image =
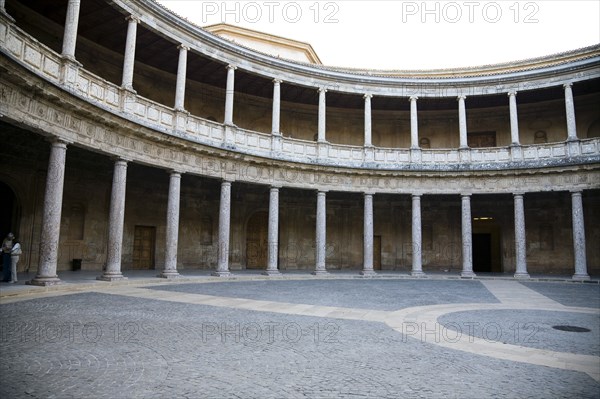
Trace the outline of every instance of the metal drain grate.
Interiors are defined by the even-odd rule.
[[[575,326],[567,325],[556,325],[558,326],[553,326],[552,328],[557,330],[571,332],[590,332],[591,330],[587,328]]]

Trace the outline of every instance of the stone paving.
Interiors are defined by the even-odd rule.
[[[83,285],[75,289],[8,295],[0,295],[0,398],[164,398],[169,397],[212,398],[333,398],[341,397],[404,398],[598,398],[600,394],[599,321],[600,284],[500,281],[412,279],[279,279],[248,281],[242,278],[238,281],[135,282]],[[556,324],[571,324],[591,329],[588,333],[561,332],[550,328]],[[457,340],[456,326],[462,327],[463,340]],[[535,328],[533,344],[526,323]],[[470,331],[464,327],[480,323]]]

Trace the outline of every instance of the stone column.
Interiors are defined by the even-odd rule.
[[[267,269],[263,274],[270,276],[278,276],[282,274],[278,270],[278,237],[279,229],[278,231],[279,223],[279,187],[272,187],[270,190],[269,207],[268,230],[268,254]]]
[[[526,256],[526,239],[525,224],[524,205],[523,194],[514,194],[514,203],[515,225],[515,240],[516,262],[516,271],[514,275],[515,278],[528,278],[530,277],[527,271]]]
[[[223,181],[221,185],[220,210],[219,215],[218,262],[216,271],[212,273],[213,276],[224,277],[230,276],[229,267],[229,253],[230,231],[230,219],[231,197],[231,181]]]
[[[107,281],[121,280],[126,278],[122,275],[121,266],[124,220],[125,209],[126,189],[127,161],[118,158],[115,162],[114,168],[108,227],[108,247],[106,268],[101,276],[97,277],[98,280]]]
[[[170,180],[168,198],[166,229],[166,241],[165,262],[164,271],[158,276],[166,279],[181,277],[177,270],[178,232],[179,234],[180,200],[181,172],[172,171],[170,175]]]
[[[462,218],[462,249],[463,265],[461,275],[461,277],[466,277],[471,278],[476,276],[473,271],[472,254],[472,225],[471,210],[470,195],[461,195],[462,201],[462,212],[461,210]]]
[[[318,275],[327,274],[326,267],[326,192],[320,190],[317,195],[317,206],[316,229],[316,264],[315,271],[311,274]]]
[[[56,139],[51,143],[51,149],[47,175],[43,209],[42,224],[42,230],[40,240],[40,253],[37,273],[35,278],[28,282],[28,284],[43,286],[53,285],[61,283],[56,273],[57,267],[59,241],[61,216],[67,143]]]
[[[576,280],[588,280],[590,277],[587,271],[586,248],[584,219],[582,199],[582,191],[571,192],[572,200],[572,210],[573,232],[574,258],[575,273],[572,278]]]
[[[190,48],[183,45],[178,46],[179,51],[179,55],[178,64],[176,85],[175,104],[175,109],[181,111],[185,110],[185,92],[186,86],[187,64],[187,54]]]
[[[421,195],[412,195],[412,250],[413,254],[411,275],[419,277],[426,275],[422,270],[422,237],[421,214]]]
[[[373,269],[373,194],[369,193],[364,193],[364,228],[363,232],[364,236],[363,241],[364,245],[363,254],[364,258],[363,263],[363,270],[359,273],[362,275],[374,275],[375,273]]]
[[[326,95],[327,89],[321,86],[318,90],[319,94],[318,115],[318,142],[326,142]]]
[[[577,140],[576,122],[575,115],[574,103],[572,89],[572,83],[564,84],[565,100],[566,113],[568,141]]]
[[[460,95],[458,96],[459,110],[459,122],[460,144],[460,148],[468,148],[467,133],[467,124],[466,113],[465,102],[466,96]]]
[[[520,145],[517,107],[516,97],[517,91],[511,91],[508,93],[509,101],[510,118],[511,134],[511,145]]]
[[[272,135],[280,135],[280,88],[282,81],[278,79],[274,79],[273,82],[274,83],[273,90],[272,118]]]
[[[73,61],[75,60],[75,52],[77,36],[79,14],[80,8],[80,0],[68,0],[67,8],[64,31],[63,35],[62,56]]]
[[[409,99],[410,103],[410,107],[411,129],[411,149],[419,149],[418,124],[417,104],[418,96],[411,96]]]
[[[372,123],[371,106],[371,102],[372,94],[365,94],[364,97],[365,102],[364,103],[364,147],[368,147],[372,146]]]
[[[233,120],[234,94],[235,70],[238,68],[232,65],[227,65],[227,74],[225,102],[225,110],[224,125],[234,125]]]
[[[133,86],[133,77],[135,58],[137,26],[140,20],[133,16],[130,16],[125,19],[128,21],[128,26],[126,40],[123,69],[122,78],[122,86],[124,89],[134,91]]]

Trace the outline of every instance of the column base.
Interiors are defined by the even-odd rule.
[[[36,276],[35,278],[29,281],[26,281],[26,285],[45,286],[49,286],[63,284],[63,282],[56,276],[48,277],[44,277]]]
[[[411,271],[411,276],[414,277],[426,277],[426,273],[425,273],[422,271]]]
[[[377,275],[377,273],[373,270],[361,270],[359,273],[361,276],[368,277]]]
[[[282,276],[282,274],[279,270],[275,269],[276,270],[266,270],[261,273],[262,275],[278,277],[278,276]]]
[[[573,280],[590,280],[590,276],[587,274],[574,274],[572,277]]]
[[[228,277],[232,276],[232,273],[228,271],[215,271],[211,273],[211,276],[220,277]]]
[[[462,272],[461,273],[461,278],[472,278],[476,277],[476,274],[472,271],[464,271]]]
[[[318,276],[329,275],[329,272],[325,270],[315,270],[310,274],[313,275]]]
[[[127,280],[127,277],[123,276],[121,272],[116,272],[118,273],[104,273],[103,275],[96,277],[96,280],[111,282],[114,281]]]
[[[157,275],[157,277],[161,278],[170,279],[176,279],[182,277],[177,271],[167,270],[166,270]]]
[[[530,277],[530,275],[529,274],[525,272],[526,273],[520,272],[518,272],[514,274],[514,278],[519,279],[529,279]]]

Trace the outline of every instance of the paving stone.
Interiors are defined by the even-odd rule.
[[[87,292],[0,304],[0,398],[151,398],[181,397],[198,398],[479,398],[598,398],[600,384],[587,374],[496,359],[441,347],[422,340],[404,336],[383,323],[272,313],[116,295],[107,293]],[[275,281],[258,284],[250,282],[166,285],[175,294],[183,287],[189,292],[219,295],[324,305],[395,310],[413,306],[442,303],[497,302],[480,283],[469,281],[442,281],[330,280],[326,281]],[[507,324],[514,315],[495,311],[488,315],[483,312],[467,312],[465,316],[481,322],[493,320]],[[580,350],[580,346],[556,342],[552,348]],[[554,284],[556,292],[564,289],[573,295],[570,284]],[[540,319],[553,317],[547,312]],[[589,295],[586,287],[580,295]]]

